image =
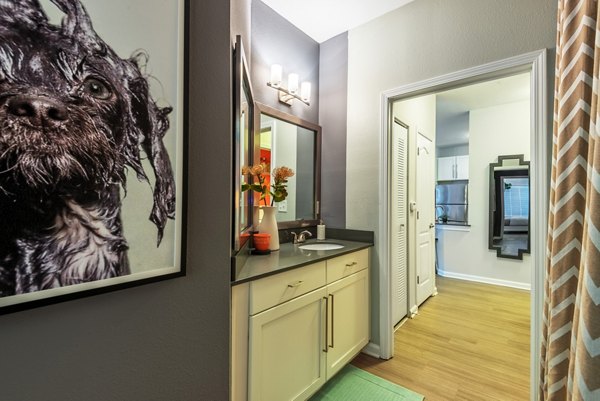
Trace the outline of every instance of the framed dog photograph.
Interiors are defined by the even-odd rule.
[[[0,314],[185,275],[185,260],[187,106],[187,55],[189,0],[21,0],[0,2]]]

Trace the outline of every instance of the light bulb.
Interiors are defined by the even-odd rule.
[[[291,72],[288,76],[288,91],[293,94],[296,94],[298,90],[299,77],[298,74],[292,73]]]
[[[273,86],[278,87],[281,85],[282,77],[282,66],[278,64],[273,64],[271,67],[270,84]]]
[[[307,81],[301,83],[301,97],[305,102],[309,102],[310,101],[311,89],[311,83]]]

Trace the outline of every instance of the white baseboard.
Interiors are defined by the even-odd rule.
[[[377,358],[381,358],[380,346],[371,342],[369,342],[362,350],[361,352],[373,357]]]
[[[489,284],[502,286],[520,289],[527,290],[531,291],[531,285],[528,283],[524,283],[511,281],[478,276],[459,273],[450,272],[440,269],[439,268],[437,274],[443,277],[453,278],[458,279]]]
[[[417,305],[414,305],[410,308],[409,312],[409,316],[411,319],[415,317],[418,313],[418,307]]]

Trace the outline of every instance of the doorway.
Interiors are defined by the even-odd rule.
[[[531,204],[546,205],[548,192],[547,175],[548,150],[546,132],[546,52],[543,50],[469,69],[387,91],[383,94],[382,111],[382,121],[388,122],[382,126],[381,170],[383,175],[381,183],[388,183],[389,154],[388,154],[390,123],[393,103],[399,100],[442,91],[478,81],[483,81],[515,74],[521,72],[531,72],[530,92],[531,100]],[[544,206],[531,211],[531,257],[532,261],[531,288],[531,399],[537,399],[539,370],[542,306],[543,308],[544,247],[547,213]],[[380,357],[387,360],[393,356],[393,319],[391,313],[392,288],[388,279],[390,271],[380,275]],[[389,200],[381,203],[380,215],[387,223],[381,224],[379,233],[380,265],[389,270],[390,234],[389,225],[390,205]],[[412,278],[409,270],[409,294],[413,294],[416,304],[416,275]],[[380,189],[381,195],[380,199],[388,199],[389,190],[387,185],[382,185]]]

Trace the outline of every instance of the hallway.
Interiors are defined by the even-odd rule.
[[[529,347],[530,295],[528,291],[446,278],[437,276],[438,295],[427,300],[419,309],[419,314],[413,319],[409,319],[395,332],[395,357],[387,362],[361,354],[351,363],[358,367],[424,395],[426,401],[524,401],[529,399]]]

